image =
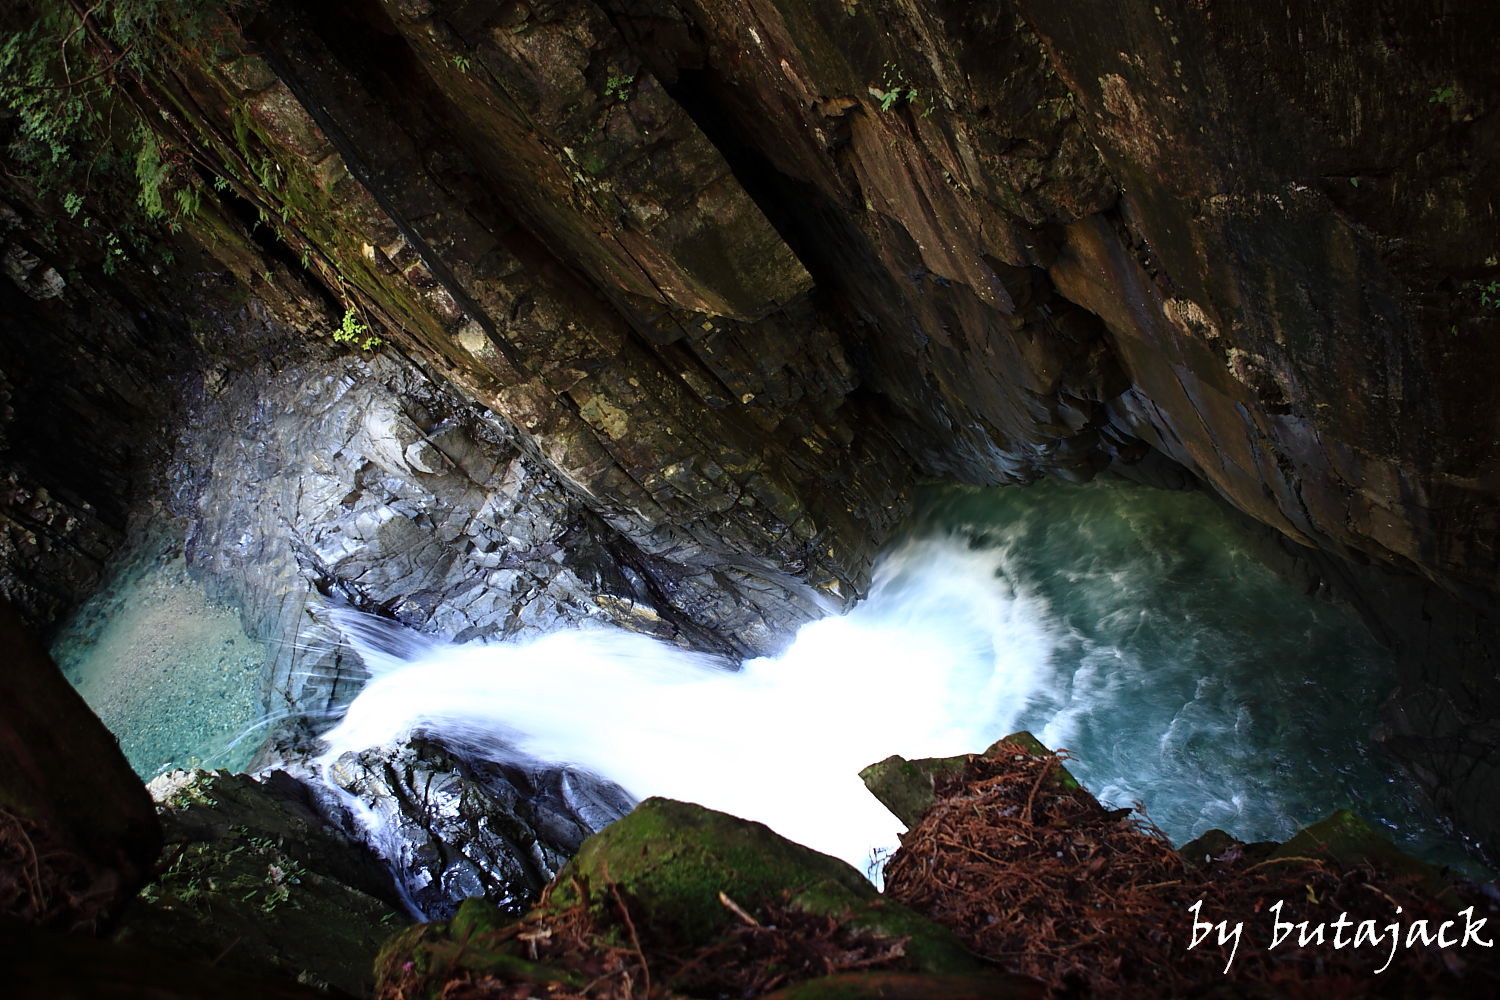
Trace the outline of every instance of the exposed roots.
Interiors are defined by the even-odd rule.
[[[96,927],[113,896],[114,879],[97,879],[88,861],[58,842],[46,828],[0,807],[0,916],[15,919],[24,924],[71,930],[86,930]]]

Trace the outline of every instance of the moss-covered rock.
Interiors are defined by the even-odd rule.
[[[1396,845],[1378,832],[1365,820],[1348,809],[1340,809],[1321,821],[1305,827],[1268,855],[1272,859],[1314,858],[1330,860],[1347,867],[1373,867],[1401,876],[1408,876],[1418,882],[1426,892],[1443,899],[1453,898],[1450,882],[1435,868],[1405,853]]]
[[[945,996],[943,988],[994,986],[985,996],[1033,995],[1007,992],[1010,983],[969,952],[945,929],[881,894],[850,865],[784,839],[764,825],[683,802],[654,798],[588,841],[552,885],[549,895],[523,922],[507,924],[502,912],[478,899],[464,902],[450,920],[408,928],[383,947],[378,964],[383,985],[397,984],[411,996],[435,995],[452,976],[491,976],[518,982],[572,982],[601,955],[637,953],[659,982],[684,995],[719,995],[700,979],[704,963],[726,964],[753,981],[757,964],[777,960],[764,947],[769,937],[793,938],[788,974],[817,976],[829,967],[809,964],[799,952],[808,937],[838,943],[829,955],[859,948],[876,957],[865,965],[882,965],[911,975],[893,982],[929,990],[900,996]],[[829,990],[866,989],[876,979],[825,983]],[[555,951],[558,939],[574,934],[572,950]],[[539,956],[534,942],[547,941]]]
[[[875,888],[847,863],[786,840],[763,825],[687,803],[655,797],[642,802],[630,815],[585,842],[578,854],[562,872],[548,905],[561,909],[581,901],[584,891],[596,895],[612,884],[665,924],[675,938],[689,945],[703,945],[735,922],[736,918],[718,899],[721,892],[745,907],[789,893],[799,894],[815,889],[820,905],[833,906],[836,899],[852,907],[866,904],[877,896]]]
[[[390,897],[381,899],[380,870],[374,859],[321,822],[299,795],[300,785],[285,775],[261,781],[246,775],[195,771],[155,785],[169,842],[160,873],[124,912],[115,940],[165,957],[211,961],[221,968],[266,977],[282,977],[358,995],[367,992],[373,981],[373,959],[383,939],[408,919]]]
[[[885,937],[908,937],[905,951],[913,966],[926,971],[965,972],[983,968],[947,931],[892,900],[887,900],[849,864],[785,839],[764,825],[688,803],[654,797],[643,802],[633,813],[587,841],[574,861],[561,873],[548,905],[561,908],[582,901],[583,891],[597,895],[609,884],[650,915],[655,926],[665,929],[676,942],[686,946],[703,946],[741,920],[720,898],[724,896],[753,915],[757,906],[786,899],[803,912],[834,917],[851,927]]]
[[[899,755],[893,755],[861,770],[859,775],[871,793],[908,827],[914,824],[933,802],[935,782],[939,778],[959,773],[968,755],[945,758],[929,758],[909,760]]]
[[[1238,851],[1238,858],[1254,863],[1269,857],[1280,845],[1273,841],[1243,842],[1223,830],[1214,827],[1177,849],[1189,866],[1204,867],[1224,858],[1233,851]]]

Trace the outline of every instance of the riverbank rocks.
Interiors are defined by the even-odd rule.
[[[1039,996],[1034,982],[989,971],[941,928],[885,897],[848,864],[785,840],[763,825],[691,804],[654,797],[587,842],[553,883],[544,899],[522,920],[513,924],[475,899],[464,903],[449,922],[411,928],[388,943],[381,956],[382,996],[435,996],[453,980],[471,980],[480,996],[521,996],[526,984],[552,983],[563,990],[592,978],[606,984],[599,996],[629,996],[627,983],[653,982],[673,996],[759,995],[795,979],[821,980],[831,972],[871,968],[890,970],[863,978],[839,977],[799,986],[799,997],[883,996],[886,974],[911,997],[950,996],[941,990],[958,985],[994,998]]]
[[[583,770],[531,761],[520,755],[503,762],[454,753],[432,740],[415,738],[400,744],[346,754],[328,766],[327,781],[351,796],[369,824],[362,832],[392,865],[408,905],[429,919],[446,918],[467,897],[481,897],[510,914],[523,912],[589,836],[629,812],[635,801],[620,787]]]
[[[1194,865],[1130,811],[1104,808],[1032,736],[1018,732],[979,754],[911,762],[892,757],[865,772],[875,791],[906,812],[926,796],[887,871],[883,893],[845,863],[785,840],[763,825],[687,803],[654,797],[586,842],[520,920],[479,899],[464,900],[448,920],[409,927],[387,942],[378,961],[381,1000],[458,995],[489,1000],[538,996],[766,997],[781,1000],[900,1000],[1115,995],[1122,986],[1161,996],[1197,996],[1216,984],[1229,996],[1287,995],[1358,981],[1378,996],[1483,994],[1500,970],[1487,952],[1450,943],[1403,949],[1397,967],[1373,973],[1391,952],[1295,942],[1271,950],[1261,928],[1248,928],[1233,957],[1226,942],[1191,947],[1195,902],[1216,920],[1268,921],[1266,906],[1275,899],[1316,920],[1332,920],[1343,911],[1384,931],[1392,919],[1440,921],[1500,914],[1482,886],[1447,879],[1406,857],[1345,810],[1287,841],[1250,854],[1226,836],[1202,838],[1204,861]]]
[[[357,996],[367,993],[372,981],[372,961],[381,941],[407,921],[383,863],[323,820],[307,788],[280,771],[261,778],[217,772],[170,773],[151,783],[168,841],[156,876],[124,912],[113,940],[135,951],[152,953],[160,959],[211,963],[222,970],[270,979],[292,980]]]

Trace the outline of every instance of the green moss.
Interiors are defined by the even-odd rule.
[[[961,974],[981,971],[987,968],[986,964],[971,953],[946,929],[896,901],[879,896],[857,898],[836,884],[822,883],[811,887],[795,896],[792,901],[796,907],[810,913],[835,917],[848,926],[880,937],[908,939],[904,949],[911,968],[923,972],[941,974]]]
[[[383,982],[402,981],[403,995],[412,1000],[440,997],[453,971],[462,970],[481,975],[493,975],[513,982],[560,983],[579,988],[587,983],[572,971],[528,960],[518,953],[519,944],[513,939],[499,939],[494,935],[509,924],[500,912],[479,898],[463,901],[453,919],[405,928],[382,944],[374,964]]]
[[[1378,832],[1366,821],[1348,809],[1341,809],[1326,818],[1303,829],[1269,855],[1271,859],[1313,858],[1328,859],[1348,867],[1370,867],[1419,880],[1424,891],[1443,899],[1454,899],[1451,886],[1438,870],[1407,854]]]
[[[937,779],[960,771],[967,759],[967,755],[945,758],[931,758],[912,761],[898,755],[893,756],[862,769],[860,776],[871,793],[899,819],[910,828],[934,802],[934,784]]]
[[[507,914],[481,897],[474,897],[461,902],[448,924],[452,936],[458,940],[466,940],[497,931],[513,922],[515,918]]]
[[[581,901],[580,888],[591,894],[590,904],[607,906],[611,883],[650,925],[684,947],[704,946],[731,928],[737,920],[718,899],[721,892],[753,914],[759,905],[789,897],[794,906],[812,914],[830,916],[882,937],[910,938],[905,949],[914,969],[935,972],[969,972],[984,968],[949,932],[897,902],[885,899],[850,865],[786,840],[763,825],[691,804],[650,798],[627,817],[586,842],[573,862],[560,875],[550,905],[563,908]]]
[[[603,895],[612,883],[676,940],[691,947],[708,943],[728,928],[736,919],[718,900],[721,891],[746,908],[818,885],[826,892],[842,891],[853,904],[874,898],[876,890],[850,865],[782,838],[766,826],[687,803],[655,798],[644,801],[628,816],[586,841],[573,861],[560,873],[550,906],[561,910],[584,900],[594,906],[606,905]]]
[[[244,903],[266,915],[293,901],[294,894],[307,874],[303,867],[284,853],[270,839],[250,837],[236,843],[214,842],[190,843],[180,848],[158,879],[142,890],[142,899],[165,909],[191,909],[206,919],[212,918],[222,901]]]

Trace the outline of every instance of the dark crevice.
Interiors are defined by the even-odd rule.
[[[344,306],[338,297],[305,265],[301,256],[277,236],[273,228],[262,221],[262,210],[228,186],[220,190],[212,184],[213,176],[199,169],[207,188],[216,191],[217,200],[231,218],[241,226],[254,245],[267,259],[280,264],[292,275],[302,279],[304,285],[322,299],[332,313],[342,313]]]

